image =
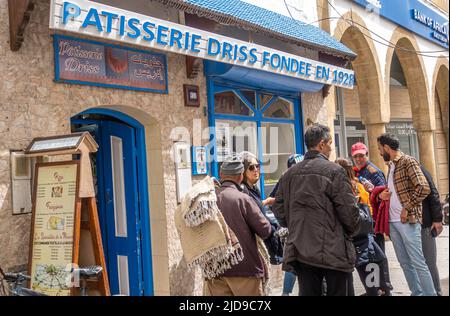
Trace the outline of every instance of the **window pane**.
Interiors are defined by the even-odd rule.
[[[279,98],[271,104],[267,110],[263,113],[263,117],[272,118],[285,118],[292,119],[294,118],[294,114],[293,103],[284,99],[280,98]]]
[[[215,94],[214,99],[214,103],[215,113],[226,114],[230,114],[248,116],[253,116],[254,114],[236,94],[232,91],[223,92]]]
[[[276,183],[287,168],[287,161],[290,155],[296,152],[295,149],[295,129],[293,124],[284,124],[262,123],[262,140],[263,154],[262,161],[264,168],[264,187],[266,196],[271,192]]]
[[[244,151],[249,151],[257,155],[257,147],[256,124],[255,122],[246,122],[223,120],[216,120],[216,139],[217,161],[220,162],[229,156]]]
[[[112,171],[113,193],[114,199],[114,208],[115,230],[115,237],[127,237],[127,213],[125,199],[125,192],[123,160],[122,139],[111,135],[111,163],[113,168]]]
[[[256,101],[255,92],[251,90],[240,90],[240,91],[242,94],[250,104],[254,107],[257,105],[255,105]]]
[[[261,109],[271,100],[273,96],[271,95],[263,94],[259,94],[259,104]]]
[[[128,257],[126,256],[118,255],[117,258],[117,268],[118,274],[119,288],[120,294],[129,296],[130,295],[129,286],[129,274],[128,261]]]

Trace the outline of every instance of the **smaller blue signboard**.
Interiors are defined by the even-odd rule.
[[[55,61],[55,80],[58,82],[92,85],[125,89],[156,92],[167,93],[167,68],[165,55],[147,51],[143,51],[90,41],[63,36],[55,35],[54,39]]]

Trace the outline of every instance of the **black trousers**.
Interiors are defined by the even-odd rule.
[[[351,273],[338,271],[329,269],[320,268],[301,263],[297,263],[296,270],[298,274],[299,284],[299,296],[322,296],[322,290],[323,278],[326,282],[326,296],[350,296],[354,295],[353,282],[350,281]]]
[[[381,276],[380,277],[380,288],[386,292],[386,294],[388,294],[392,291],[393,287],[390,280],[389,268],[388,264],[388,260],[384,260],[380,265]],[[385,254],[386,254],[385,249],[385,242],[384,235],[382,234],[376,234],[375,237],[375,241]]]
[[[372,271],[366,271],[366,265],[358,267],[356,269],[359,275],[361,282],[363,285],[366,291],[366,294],[369,296],[378,296],[378,291],[379,287],[369,287],[366,283],[366,279],[368,276]],[[379,265],[380,267],[380,273],[381,275],[383,274],[381,265]],[[379,278],[381,279],[383,277]],[[381,280],[380,281],[381,284]]]

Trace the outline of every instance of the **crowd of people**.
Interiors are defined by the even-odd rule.
[[[205,281],[204,295],[264,295],[263,285],[268,277],[268,266],[257,245],[259,238],[263,240],[270,256],[270,265],[282,264],[285,274],[283,295],[289,295],[292,291],[295,281],[299,283],[299,296],[355,296],[352,273],[356,269],[368,296],[391,296],[395,285],[390,282],[388,261],[385,252],[385,239],[390,238],[412,295],[436,296],[442,294],[436,262],[436,245],[435,238],[443,231],[441,206],[438,192],[428,171],[414,158],[403,153],[395,136],[387,133],[380,135],[377,140],[379,153],[388,167],[387,176],[370,161],[367,147],[362,143],[355,143],[351,149],[352,161],[339,157],[335,162],[329,161],[333,146],[329,127],[314,123],[305,132],[304,139],[307,150],[304,156],[293,154],[288,161],[287,169],[281,177],[270,195],[263,201],[258,185],[260,178],[260,163],[254,154],[246,152],[228,158],[220,165],[220,180],[216,186],[217,206],[231,231],[233,231],[243,250],[243,259],[222,274]],[[276,218],[268,215],[269,208]]]

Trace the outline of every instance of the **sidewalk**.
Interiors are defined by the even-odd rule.
[[[437,257],[439,273],[440,273],[441,285],[443,291],[443,295],[448,296],[449,294],[449,226],[444,226],[444,230],[436,240],[437,244],[437,251],[438,253]],[[386,241],[386,254],[388,258],[391,281],[394,287],[393,294],[395,296],[409,296],[410,292],[402,270],[395,256],[393,246],[391,241]],[[358,275],[356,271],[355,271],[353,276],[356,295],[360,295],[365,292]],[[282,292],[282,279],[278,286],[273,288],[271,296],[279,296]],[[297,282],[291,295],[297,295],[298,291],[298,285]]]

